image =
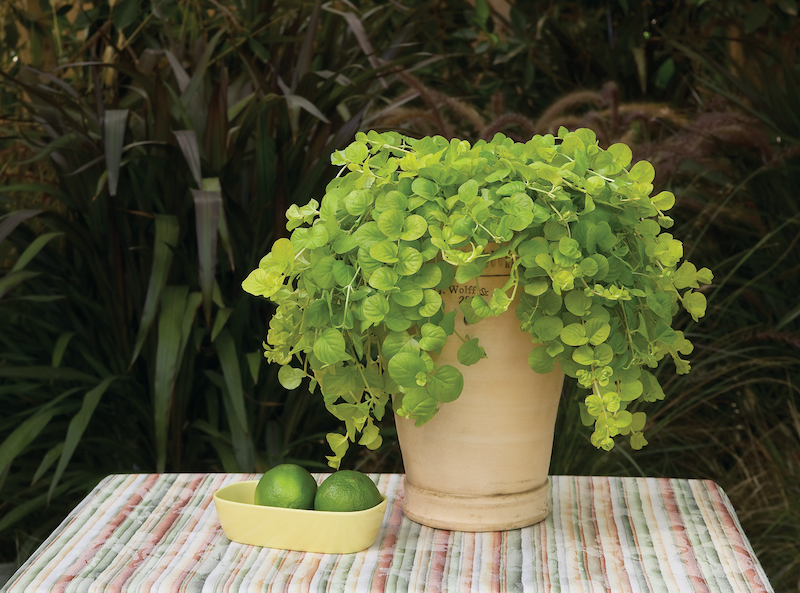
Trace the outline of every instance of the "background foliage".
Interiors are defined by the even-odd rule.
[[[318,196],[332,174],[327,157],[361,129],[393,129],[411,135],[438,133],[473,140],[500,131],[519,139],[565,126],[591,126],[605,144],[623,140],[656,165],[658,186],[676,193],[676,232],[692,262],[715,270],[715,284],[707,288],[708,313],[699,326],[686,319],[682,328],[695,344],[691,374],[684,378],[664,368],[665,404],[653,415],[646,449],[596,453],[575,418],[574,393],[563,398],[551,473],[685,476],[714,479],[725,488],[776,590],[800,589],[800,302],[799,204],[800,96],[797,2],[724,0],[570,2],[554,0],[518,3],[448,0],[405,0],[393,3],[266,0],[118,0],[113,3],[15,0],[0,7],[0,403],[0,562],[22,562],[98,479],[114,471],[259,471],[287,459],[315,468],[324,465],[324,433],[338,429],[319,401],[305,392],[284,393],[259,352],[270,312],[265,303],[240,292],[240,281],[283,231],[284,209]],[[390,423],[380,450],[349,454],[345,465],[379,471],[402,470]]]

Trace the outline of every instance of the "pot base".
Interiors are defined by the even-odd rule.
[[[477,496],[435,492],[415,486],[405,477],[404,482],[405,495],[402,506],[404,514],[410,519],[427,526],[442,529],[473,532],[501,531],[525,527],[544,520],[549,515],[549,478],[542,485],[534,489],[519,493]]]

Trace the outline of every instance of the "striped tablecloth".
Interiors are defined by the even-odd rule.
[[[377,541],[367,550],[356,554],[330,555],[295,552],[232,543],[222,534],[212,498],[214,491],[229,483],[255,477],[243,474],[137,474],[111,476],[103,480],[6,584],[1,593],[137,592],[252,593],[270,591],[454,591],[609,592],[739,592],[772,591],[725,493],[713,482],[700,480],[555,476],[551,478],[552,513],[536,526],[504,532],[478,533],[453,532],[423,527],[403,517],[401,474],[372,474],[389,503]]]

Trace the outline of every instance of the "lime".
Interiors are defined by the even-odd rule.
[[[351,470],[341,470],[332,474],[319,485],[314,502],[314,510],[348,512],[365,510],[375,506],[382,501],[382,497],[373,481],[363,473]]]
[[[291,464],[282,464],[272,468],[264,474],[257,484],[255,492],[255,504],[267,506],[300,509],[312,509],[317,489],[316,481],[310,473],[299,465]]]

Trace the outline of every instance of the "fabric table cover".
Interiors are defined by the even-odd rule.
[[[403,481],[400,474],[370,474],[389,501],[377,542],[364,552],[342,555],[315,554],[249,546],[228,541],[221,530],[212,497],[215,491],[226,484],[259,477],[251,474],[131,474],[107,476],[74,510],[5,585],[1,593],[137,592],[250,593],[273,591],[438,591],[625,592],[752,592],[773,591],[743,531],[727,495],[713,481],[676,479],[556,476],[550,478],[551,512],[546,520],[534,526],[503,532],[478,533],[454,532],[424,527],[405,518],[402,513]]]

